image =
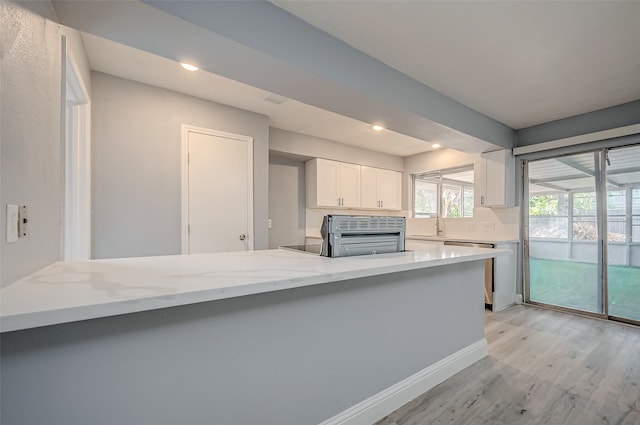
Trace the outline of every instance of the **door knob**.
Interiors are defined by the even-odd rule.
[[[247,239],[247,238],[246,234],[241,234],[239,237],[240,240],[243,241]]]

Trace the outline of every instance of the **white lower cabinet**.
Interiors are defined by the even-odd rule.
[[[401,173],[395,171],[363,166],[359,167],[361,173],[360,208],[392,210],[401,210]]]
[[[516,293],[516,272],[517,250],[517,242],[505,242],[495,244],[495,249],[505,249],[511,251],[511,255],[507,255],[496,257],[494,261],[493,292],[493,299],[492,310],[495,312],[503,310],[515,303]]]

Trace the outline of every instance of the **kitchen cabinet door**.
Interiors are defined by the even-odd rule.
[[[338,206],[338,175],[339,177],[338,163],[332,161],[318,160],[317,165],[316,182],[315,186],[317,191],[315,202],[317,205],[332,206]]]
[[[513,206],[515,197],[515,159],[509,150],[500,150],[498,151],[489,152],[481,154],[481,193],[479,205],[483,207],[499,206],[503,207],[508,206]]]
[[[335,208],[333,207],[355,208],[359,207],[360,197],[360,166],[358,165],[316,158],[307,162],[306,167],[307,195],[307,207],[312,208],[326,207]]]
[[[378,173],[376,168],[361,166],[361,195],[360,204],[362,208],[376,209],[379,208],[379,200],[377,186]]]
[[[517,242],[504,242],[496,244],[496,248],[510,250],[513,254],[506,256],[499,256],[494,259],[494,274],[493,303],[493,311],[496,312],[504,310],[516,302],[516,276],[517,254]]]
[[[396,210],[400,210],[401,180],[401,173],[394,171],[370,167],[361,166],[361,200],[360,204],[362,208],[375,209]]]
[[[380,200],[380,208],[388,210],[400,210],[401,208],[400,202],[401,186],[401,173],[389,170],[379,170],[377,180],[378,196]]]
[[[356,208],[360,207],[360,166],[358,165],[347,163],[339,163],[338,171],[339,169],[338,182],[338,193],[340,200],[340,206],[350,208]]]

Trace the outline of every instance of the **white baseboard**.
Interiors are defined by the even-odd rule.
[[[371,397],[324,421],[319,425],[371,425],[382,418],[468,366],[485,357],[488,353],[488,347],[486,339],[482,339],[454,353],[426,368]]]

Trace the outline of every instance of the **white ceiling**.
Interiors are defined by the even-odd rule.
[[[312,1],[275,1],[275,5],[428,86],[498,121],[517,129],[640,99],[640,1],[574,1],[568,2],[548,1],[413,1],[391,0],[363,1]],[[391,131],[376,132],[366,123],[287,98],[279,105],[264,101],[266,91],[204,71],[189,73],[179,68],[175,61],[89,34],[82,35],[92,69],[267,115],[271,126],[400,156],[406,156],[430,150],[432,141],[448,141],[445,147],[461,148],[468,152],[484,152],[490,144],[438,133],[437,127],[421,130],[421,140]]]
[[[294,132],[318,137],[372,150],[400,156],[407,156],[431,150],[431,143],[387,130],[380,132],[374,131],[371,125],[293,100],[276,95],[275,98],[283,101],[280,105],[263,100],[271,93],[248,85],[204,71],[188,72],[181,68],[177,62],[137,49],[86,33],[81,34],[90,65],[93,70],[194,96],[266,115],[269,117],[270,126]]]
[[[416,1],[388,0],[366,1],[294,1],[273,1],[272,3],[373,57],[454,99],[513,128],[517,129],[640,99],[640,1]]]

